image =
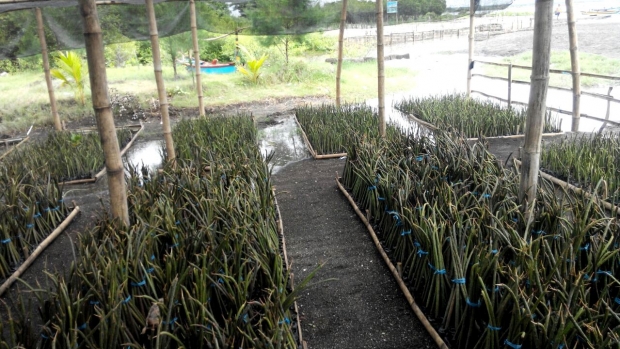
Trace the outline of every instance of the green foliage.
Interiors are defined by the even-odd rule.
[[[137,56],[136,46],[136,42],[125,42],[116,44],[106,45],[104,49],[104,53],[106,61],[106,66],[111,67],[122,67],[135,65],[138,63]]]
[[[150,41],[140,41],[136,43],[137,48],[136,55],[138,63],[142,65],[146,65],[151,64],[153,60],[152,57],[152,50]]]
[[[201,60],[208,61],[212,61],[214,58],[221,62],[230,62],[234,61],[234,37],[227,37],[214,40],[202,40],[200,43],[200,54]],[[216,37],[214,35],[209,35],[208,38]]]
[[[72,51],[69,51],[64,54],[62,52],[58,52],[54,57],[54,61],[57,68],[51,69],[51,75],[56,78],[62,81],[61,87],[67,86],[73,89],[76,101],[82,105],[85,105],[85,85],[87,73],[86,68],[82,65],[82,61],[78,54]]]
[[[257,84],[261,73],[261,69],[265,61],[268,57],[267,54],[264,54],[258,59],[243,46],[239,45],[239,47],[245,56],[246,63],[247,69],[242,66],[238,66],[237,70],[245,76],[250,81],[255,84]]]

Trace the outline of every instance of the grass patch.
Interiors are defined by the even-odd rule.
[[[203,92],[205,105],[214,106],[256,101],[277,97],[335,96],[335,65],[292,57],[287,69],[279,59],[268,60],[258,85],[249,84],[240,73],[228,75],[202,75]],[[51,115],[43,73],[26,72],[9,76],[0,87],[0,133],[24,132],[32,124],[39,126],[52,125]],[[109,88],[113,88],[122,93],[131,93],[137,95],[146,108],[151,99],[157,99],[157,90],[152,66],[134,66],[122,68],[107,68]],[[365,63],[343,63],[342,87],[343,99],[349,101],[358,101],[376,97],[377,85],[377,74],[375,61]],[[193,75],[182,66],[177,67],[179,77],[175,80],[172,66],[164,66],[163,73],[167,91],[176,91],[171,98],[171,105],[180,108],[197,108],[197,95],[194,89]],[[87,106],[81,106],[75,103],[72,90],[56,88],[56,96],[60,103],[59,112],[63,119],[74,120],[93,114],[90,105],[90,96],[87,96]],[[411,69],[386,67],[386,93],[412,89],[415,85],[412,78],[415,74]]]
[[[620,76],[620,60],[606,57],[600,55],[580,52],[580,67],[582,72],[607,75]],[[552,51],[551,56],[550,68],[554,69],[571,71],[570,55],[569,51]],[[552,86],[572,88],[572,80],[571,75],[551,73],[549,85]],[[502,62],[507,63],[511,62],[518,65],[531,66],[532,62],[532,50],[512,57],[503,58]],[[484,74],[497,77],[502,77],[507,78],[509,68],[490,65],[483,65]],[[588,77],[581,77],[581,83],[583,87],[609,86],[610,82],[609,80]],[[531,70],[513,68],[512,76],[514,80],[530,81]]]

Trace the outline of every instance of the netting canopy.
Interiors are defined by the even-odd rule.
[[[230,33],[243,30],[243,34],[266,35],[291,35],[330,30],[338,28],[342,2],[338,0],[207,0],[196,2],[197,28],[214,33]],[[47,44],[51,51],[85,47],[81,20],[76,0],[51,0],[39,1],[17,0],[0,0],[0,59],[13,59],[41,53],[37,33],[37,24],[34,7],[42,10]],[[98,3],[98,12],[106,44],[134,41],[149,40],[148,21],[145,4],[139,0],[115,0]],[[469,0],[453,0],[453,4],[444,0],[399,0],[396,15],[384,10],[387,19],[397,16],[397,23],[411,22],[430,13],[438,15],[448,11],[466,8]],[[165,37],[190,31],[189,1],[154,1],[160,37]],[[375,2],[363,0],[349,0],[347,19],[348,24],[371,24],[375,22]],[[503,9],[510,5],[514,0],[477,0],[478,9]]]

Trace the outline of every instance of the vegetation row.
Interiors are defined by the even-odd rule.
[[[103,151],[98,133],[94,132],[84,133],[62,131],[50,133],[44,141],[28,143],[16,149],[1,162],[0,166],[3,170],[2,174],[11,178],[22,178],[25,183],[34,183],[39,179],[61,182],[83,179],[93,178],[97,172],[104,168],[105,162]],[[121,149],[132,139],[132,132],[128,129],[118,129],[117,134],[119,145]]]
[[[465,137],[472,138],[481,136],[490,137],[516,135],[523,134],[525,130],[525,124],[527,113],[526,109],[517,109],[492,102],[484,102],[469,98],[462,94],[419,98],[415,97],[408,98],[396,103],[395,107],[402,112],[413,116],[443,129],[461,132]],[[561,120],[547,111],[544,122],[543,133],[550,133],[561,132]]]
[[[604,190],[602,194],[604,199],[617,203],[620,189],[620,141],[617,136],[610,133],[604,134],[583,135],[576,137],[567,137],[558,142],[554,142],[544,146],[541,156],[541,169],[559,178],[579,186],[588,191],[593,191],[600,180],[604,180]]]
[[[119,348],[297,348],[291,308],[297,293],[291,291],[280,248],[276,224],[276,214],[269,170],[256,145],[256,132],[249,116],[228,119],[220,118],[181,122],[174,132],[179,144],[200,139],[195,136],[204,131],[217,135],[206,143],[193,143],[200,150],[190,154],[197,162],[185,157],[181,160],[187,167],[168,165],[162,174],[156,175],[145,169],[130,168],[129,199],[132,224],[128,229],[107,218],[102,219],[91,233],[80,236],[77,257],[67,277],[50,276],[51,292],[40,291],[42,330],[27,327],[23,315],[12,315],[8,324],[12,337],[5,338],[10,347],[19,345],[33,348],[38,341],[41,348]],[[215,159],[218,165],[205,172],[202,166],[205,159]],[[230,136],[238,133],[245,135],[234,139]],[[182,144],[177,150],[183,155]]]
[[[619,226],[616,220],[608,217],[598,203],[577,198],[567,192],[557,192],[549,182],[542,181],[535,204],[527,214],[522,213],[517,198],[519,180],[517,173],[503,169],[481,144],[474,145],[437,131],[432,138],[416,135],[403,136],[386,140],[360,138],[347,150],[348,156],[343,175],[343,182],[350,190],[362,210],[368,209],[384,246],[395,261],[402,263],[404,278],[428,316],[455,348],[608,348],[617,345],[619,338],[620,286],[616,277],[619,268],[618,243]]]

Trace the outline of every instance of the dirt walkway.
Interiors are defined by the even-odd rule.
[[[434,348],[430,338],[413,313],[374,246],[365,228],[337,188],[335,182],[336,172],[342,173],[344,160],[303,160],[286,167],[273,177],[283,220],[288,253],[293,266],[296,282],[300,281],[320,263],[325,263],[313,281],[335,279],[313,286],[304,292],[299,301],[304,338],[308,343],[308,348],[391,348]]]

